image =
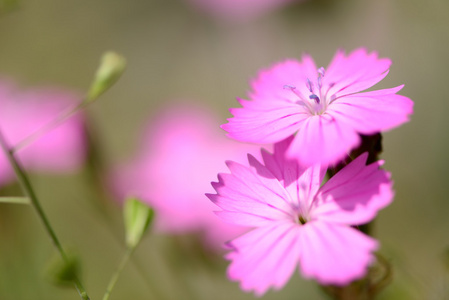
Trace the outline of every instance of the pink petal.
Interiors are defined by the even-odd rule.
[[[250,95],[252,100],[261,101],[269,101],[278,100],[294,103],[298,100],[298,96],[294,94],[291,90],[283,88],[287,85],[294,87],[296,91],[304,96],[308,96],[310,93],[307,88],[306,83],[308,79],[312,81],[317,77],[317,69],[313,60],[309,55],[303,55],[301,63],[295,60],[288,60],[274,65],[270,68],[259,72],[257,78],[250,83],[253,91]]]
[[[324,165],[333,164],[344,158],[350,151],[360,143],[360,138],[353,128],[337,120],[328,114],[312,116],[305,121],[293,141],[287,153],[288,157],[293,158],[297,158],[301,163],[309,166],[319,163]]]
[[[21,160],[27,168],[38,171],[63,172],[72,172],[78,169],[82,164],[85,158],[86,152],[84,124],[84,119],[83,115],[79,113],[67,120],[61,125],[48,132],[29,146],[18,152]],[[53,117],[58,115],[58,112],[54,112]],[[38,117],[38,111],[35,116]]]
[[[379,210],[390,204],[393,198],[392,184],[389,173],[379,168],[382,162],[376,162],[366,166],[367,152],[353,161],[334,176],[321,188],[314,201],[311,210],[311,217],[314,219],[340,223],[351,225],[358,225],[366,223],[372,220],[376,215]]]
[[[285,165],[289,163],[285,156],[287,149],[289,148],[294,136],[290,136],[284,140],[279,142],[274,145],[274,150],[272,154],[262,149],[262,157],[265,165],[268,170],[280,181],[284,181],[284,175]]]
[[[299,128],[301,123],[307,118],[309,114],[302,106],[297,104],[299,98],[292,90],[284,88],[287,85],[294,87],[295,91],[308,97],[309,93],[306,84],[308,77],[312,80],[317,77],[317,70],[312,58],[304,54],[302,63],[293,60],[289,60],[275,65],[271,68],[260,72],[258,78],[251,83],[254,92],[250,94],[252,101],[248,101],[240,99],[239,102],[244,107],[230,110],[234,117],[228,120],[230,123],[222,125],[222,128],[228,132],[228,136],[237,140],[262,144],[273,143],[280,141],[295,133]]]
[[[133,158],[116,170],[111,178],[111,188],[120,200],[129,195],[136,195],[140,197],[156,210],[155,229],[158,233],[171,234],[199,234],[204,245],[216,251],[221,251],[223,243],[245,232],[246,228],[224,222],[213,212],[219,208],[205,197],[204,194],[213,192],[210,182],[215,179],[218,173],[228,171],[224,160],[231,159],[242,163],[246,161],[247,153],[253,153],[257,158],[261,148],[251,145],[246,145],[226,138],[219,127],[219,118],[204,106],[199,107],[190,103],[174,103],[156,114],[142,131],[140,148]]]
[[[263,144],[273,143],[282,140],[296,132],[302,123],[308,116],[306,112],[301,110],[297,104],[291,103],[279,103],[273,102],[263,103],[260,101],[241,101],[243,108],[231,109],[231,112],[235,117],[228,120],[229,122],[221,127],[228,132],[228,136],[237,140],[242,141]]]
[[[334,83],[333,87],[329,90],[328,94],[331,95],[338,93],[338,96],[358,92],[366,89],[372,86],[381,80],[386,74],[391,64],[390,59],[378,59],[377,53],[373,52],[369,55],[366,50],[367,49],[359,48],[350,53],[348,57],[345,56],[343,51],[338,51],[334,57],[326,71],[326,74],[323,79],[323,85]]]
[[[278,217],[272,219],[270,215],[264,217],[260,211],[255,214],[248,212],[223,211],[216,211],[215,213],[222,221],[227,223],[241,226],[252,227],[258,227],[265,226],[272,223],[278,219]],[[209,194],[206,196],[210,196]]]
[[[301,165],[299,165],[296,159],[288,159],[285,154],[293,139],[293,135],[285,140],[275,144],[273,154],[263,151],[262,156],[265,164],[272,174],[276,174],[276,178],[282,183],[289,194],[292,198],[294,207],[298,207],[302,205],[306,207],[310,205],[309,201],[311,201],[317,192],[325,175],[327,167],[323,165],[318,165],[307,168]]]
[[[307,223],[301,227],[301,246],[300,267],[302,275],[307,278],[316,279],[320,284],[344,285],[348,284],[352,281],[363,277],[366,273],[368,267],[374,260],[372,253],[379,247],[375,240],[355,229],[346,226],[317,221]]]
[[[239,100],[243,108],[230,109],[234,117],[221,127],[227,131],[229,137],[242,141],[265,144],[278,142],[297,133],[287,153],[288,157],[308,166],[316,164],[335,164],[361,142],[358,134],[371,134],[390,129],[408,121],[413,105],[410,99],[395,94],[401,87],[391,89],[355,94],[372,86],[387,76],[391,63],[390,59],[379,59],[376,52],[368,53],[365,49],[361,48],[352,52],[347,56],[341,51],[337,52],[327,71],[318,71],[312,57],[304,55],[301,62],[289,60],[276,64],[270,68],[261,72],[251,85],[253,90],[250,94],[251,101]]]
[[[298,260],[301,252],[299,241],[299,228],[296,224],[288,222],[278,222],[265,227],[258,228],[246,234],[231,242],[230,246],[235,250],[226,256],[232,261],[228,269],[228,275],[231,280],[240,281],[242,289],[246,291],[253,291],[259,296],[263,295],[269,288],[279,289],[283,287],[291,276],[298,264]]]
[[[280,183],[264,166],[259,165],[255,168],[261,168],[268,177],[259,176],[255,170],[233,162],[227,162],[228,166],[232,174],[219,174],[219,183],[212,183],[219,196],[215,195],[207,195],[213,202],[225,211],[216,213],[226,221],[248,226],[260,226],[267,221],[288,219],[292,218],[292,210],[289,204],[291,200]]]
[[[391,129],[400,125],[408,121],[409,117],[413,110],[413,102],[407,97],[395,94],[382,94],[383,90],[379,91],[362,93],[351,95],[340,98],[330,105],[327,112],[334,117],[338,121],[346,124],[362,134],[370,134]]]
[[[185,0],[197,8],[219,19],[233,23],[241,21],[247,21],[269,12],[285,5],[293,0]]]
[[[401,90],[404,86],[405,85],[400,85],[392,88],[377,90],[360,93],[358,95],[370,96],[371,97],[382,96],[386,95],[395,94]]]
[[[0,126],[10,145],[14,146],[53,120],[61,114],[72,108],[81,100],[71,92],[55,89],[39,89],[22,92],[2,82],[0,89]],[[68,119],[62,124],[49,131],[25,147],[17,151],[17,155],[24,167],[31,171],[50,172],[71,172],[79,168],[84,160],[86,152],[84,124],[84,116],[79,113]],[[6,183],[14,178],[13,172],[4,156],[0,161],[0,167],[3,171],[0,177],[0,183]]]

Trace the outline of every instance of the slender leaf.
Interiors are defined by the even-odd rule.
[[[30,204],[30,201],[28,197],[0,197],[0,203],[4,203],[21,204]]]

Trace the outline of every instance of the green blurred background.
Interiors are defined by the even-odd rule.
[[[326,66],[338,47],[349,50],[363,46],[393,60],[390,74],[377,86],[383,88],[406,84],[401,93],[415,101],[415,111],[411,122],[384,135],[384,158],[395,183],[396,197],[392,205],[379,214],[375,234],[382,244],[381,253],[394,265],[394,281],[380,294],[379,299],[449,299],[449,276],[444,265],[444,254],[449,245],[449,185],[447,179],[449,144],[448,134],[449,88],[449,2],[445,0],[381,0],[371,1],[349,0],[311,0],[292,4],[254,20],[243,22],[220,22],[198,12],[181,0],[21,0],[9,11],[2,11],[0,18],[0,74],[16,80],[24,89],[35,86],[61,86],[84,92],[89,85],[101,54],[107,50],[114,50],[127,57],[128,65],[125,75],[102,99],[87,109],[105,163],[112,165],[130,156],[136,148],[141,126],[164,106],[184,99],[213,107],[224,121],[229,115],[228,108],[237,106],[235,96],[246,96],[249,80],[261,68],[287,57],[298,57],[308,51],[320,66]],[[68,176],[32,175],[32,181],[62,242],[81,257],[85,285],[92,299],[100,299],[112,273],[123,252],[120,210],[114,205],[108,207],[109,222],[90,206],[98,194],[89,187],[85,170]],[[206,258],[193,253],[192,246],[184,240],[154,235],[146,238],[137,250],[135,263],[127,265],[110,299],[254,299],[252,295],[241,292],[236,283],[229,282],[225,276],[226,262],[219,258]],[[31,207],[24,206],[0,205],[0,299],[80,299],[74,290],[57,288],[46,279],[43,271],[56,252]],[[316,284],[295,274],[283,291],[267,293],[262,299],[325,299]],[[166,296],[157,295],[148,283],[151,279]],[[18,194],[17,187],[12,185],[2,192]],[[141,276],[136,265],[140,266],[145,276]]]

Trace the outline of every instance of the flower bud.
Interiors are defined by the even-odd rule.
[[[79,275],[81,266],[81,263],[78,255],[73,252],[68,252],[66,260],[62,259],[59,255],[52,258],[47,267],[45,274],[48,280],[54,284],[60,286],[72,286],[74,282]]]
[[[124,207],[124,218],[126,237],[126,244],[128,248],[132,249],[136,247],[147,230],[151,224],[154,217],[154,210],[134,197],[131,197],[126,200]]]
[[[97,71],[93,82],[89,90],[88,95],[86,101],[87,103],[91,102],[95,100],[103,93],[107,90],[115,83],[125,70],[126,64],[126,59],[122,56],[112,51],[108,51],[102,56],[100,65]]]

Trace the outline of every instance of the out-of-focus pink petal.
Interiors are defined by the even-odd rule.
[[[327,182],[324,185],[318,193],[311,209],[312,218],[336,223],[340,223],[350,225],[358,225],[366,223],[372,220],[376,215],[379,210],[390,204],[393,198],[392,184],[389,173],[379,168],[382,163],[381,161],[366,166],[367,152],[357,158],[334,176]]]
[[[355,229],[342,225],[332,224],[325,222],[316,222],[312,221],[301,227],[301,246],[300,267],[302,275],[307,278],[313,278],[322,284],[345,285],[365,275],[368,267],[374,260],[372,253],[379,247],[375,240]]]
[[[139,196],[156,210],[155,229],[159,232],[175,234],[192,233],[199,233],[206,245],[215,250],[222,249],[223,243],[245,232],[247,228],[226,223],[216,216],[214,212],[218,208],[203,195],[214,190],[209,183],[215,180],[218,172],[227,172],[225,160],[231,159],[242,163],[246,161],[247,153],[253,153],[256,157],[260,156],[258,147],[242,144],[231,140],[225,137],[219,127],[219,119],[207,109],[194,106],[190,103],[181,103],[174,107],[169,107],[159,113],[157,117],[149,122],[142,135],[142,144],[136,157],[116,170],[112,176],[111,183],[111,188],[119,198],[123,198],[130,194]]]
[[[346,124],[362,134],[373,134],[382,131],[389,130],[408,121],[409,117],[413,110],[413,103],[409,98],[395,94],[378,95],[370,96],[374,93],[369,92],[350,95],[340,98],[333,103],[327,112],[331,115],[338,121]],[[376,91],[377,95],[382,91]]]
[[[67,91],[55,89],[40,89],[23,92],[16,90],[12,84],[2,82],[0,90],[0,127],[9,144],[13,147],[18,143],[40,129],[63,113],[72,108],[80,101],[79,97]],[[24,148],[20,149],[16,154],[25,168],[31,171],[52,172],[70,172],[76,170],[83,163],[86,153],[84,125],[84,116],[79,113],[68,119],[62,124],[52,129]],[[0,167],[0,184],[5,184],[14,178],[13,171],[3,154],[1,152]]]
[[[319,163],[327,163],[332,164],[337,162],[349,154],[349,150],[357,146],[360,142],[360,138],[353,128],[337,120],[329,115],[325,114],[320,116],[312,116],[306,120],[294,139],[287,153],[290,158],[298,158],[300,162],[306,165],[313,165]]]
[[[256,229],[246,234],[231,242],[230,245],[235,250],[227,255],[227,259],[232,260],[227,273],[231,280],[236,280],[240,281],[242,289],[246,291],[253,291],[260,296],[263,294],[271,287],[278,289],[284,286],[298,265],[298,260],[301,253],[299,228],[290,222],[276,222],[268,226]]]
[[[257,17],[275,9],[283,6],[292,1],[293,0],[187,0],[192,4],[202,11],[207,13],[221,20],[232,22],[247,20]]]

